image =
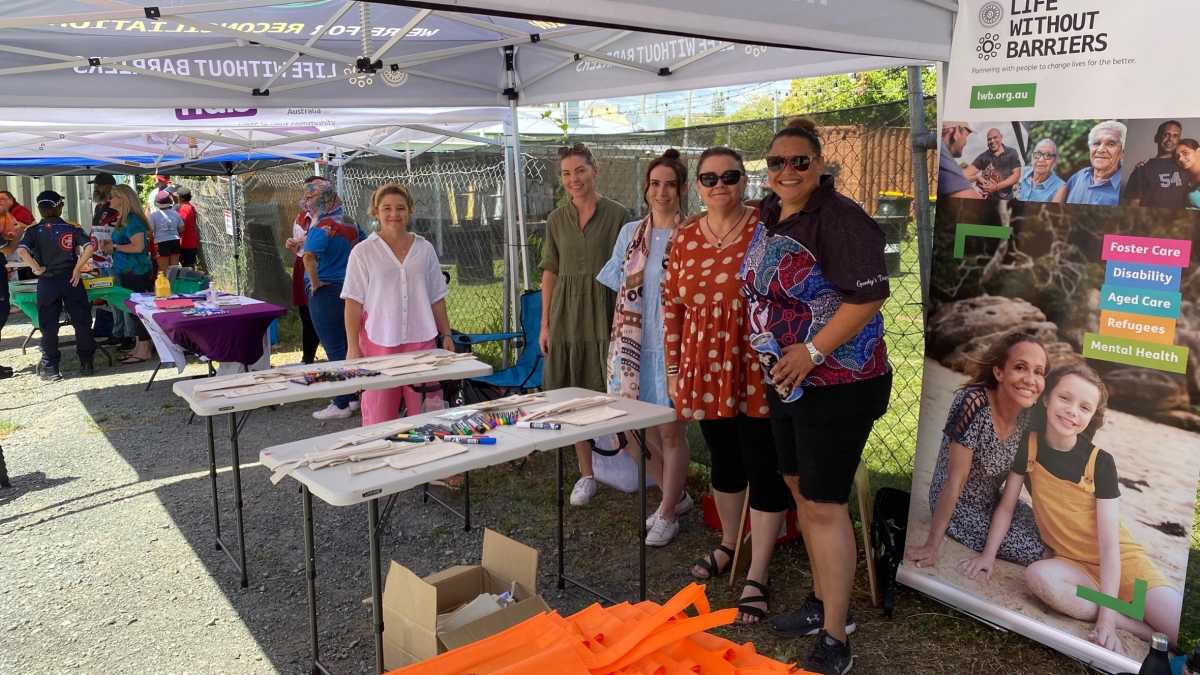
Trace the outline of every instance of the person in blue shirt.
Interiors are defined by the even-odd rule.
[[[1030,166],[1025,168],[1017,185],[1016,198],[1021,201],[1038,202],[1051,202],[1058,190],[1066,184],[1057,174],[1055,170],[1058,155],[1056,143],[1048,138],[1044,138],[1035,145]]]
[[[42,220],[26,229],[17,250],[20,257],[37,276],[37,302],[42,354],[42,379],[49,382],[62,379],[59,369],[60,354],[58,346],[59,317],[65,307],[75,332],[77,350],[83,376],[94,373],[93,359],[95,344],[91,329],[90,302],[81,281],[82,271],[90,259],[94,249],[89,237],[78,225],[64,221],[61,216],[65,199],[55,191],[44,191],[37,196],[37,204]]]
[[[302,249],[309,311],[314,327],[330,361],[345,360],[347,349],[343,301],[341,294],[351,248],[363,238],[363,232],[355,225],[345,222],[343,206],[332,183],[324,179],[317,179],[304,184],[305,193],[300,203],[301,210],[309,214],[311,224]],[[336,396],[327,407],[312,414],[315,419],[343,419],[352,416],[357,407],[354,395]]]
[[[1090,165],[1076,172],[1057,193],[1053,201],[1061,203],[1115,206],[1119,203],[1122,176],[1121,172],[1127,128],[1123,123],[1111,120],[1098,123],[1089,131]]]
[[[967,199],[983,199],[982,195],[971,180],[966,177],[958,162],[961,157],[968,137],[973,131],[965,122],[943,122],[941,133],[941,146],[939,158],[939,170],[937,192],[939,198],[953,197]]]

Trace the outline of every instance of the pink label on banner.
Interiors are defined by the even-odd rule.
[[[1178,240],[1116,235],[1109,234],[1104,236],[1101,259],[1183,268],[1189,265],[1191,242],[1187,240]]]

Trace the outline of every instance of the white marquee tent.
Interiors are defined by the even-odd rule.
[[[299,159],[333,151],[344,159],[367,153],[412,157],[395,149],[414,142],[424,149],[449,137],[469,137],[488,118],[494,125],[498,107],[685,90],[947,60],[955,6],[950,0],[659,0],[456,0],[413,2],[363,2],[352,0],[159,0],[6,0],[0,22],[0,173],[93,173],[105,165],[126,172],[224,173],[251,169],[265,161]],[[519,136],[510,113],[505,154],[510,180],[521,175]],[[508,203],[513,236],[524,240],[523,199]],[[526,287],[528,266],[520,262]]]

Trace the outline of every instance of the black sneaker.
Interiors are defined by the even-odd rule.
[[[61,374],[56,366],[43,365],[41,371],[41,379],[45,382],[55,382],[63,379]]]
[[[850,671],[853,665],[853,657],[848,641],[842,642],[834,638],[821,629],[809,654],[801,664],[802,669],[822,675],[844,675]]]
[[[823,629],[825,619],[823,602],[814,595],[810,593],[800,608],[795,611],[777,615],[768,621],[769,627],[776,633],[789,637],[803,637],[816,635]],[[852,613],[848,612],[846,621],[845,630],[848,636],[856,630],[856,625]]]
[[[0,379],[5,379],[10,378],[14,376],[14,372],[11,367],[5,366],[0,365]]]

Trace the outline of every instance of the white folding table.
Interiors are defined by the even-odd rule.
[[[355,393],[365,390],[383,389],[484,376],[492,373],[492,367],[480,361],[471,358],[431,370],[401,375],[381,375],[307,385],[286,381],[286,389],[232,398],[200,394],[194,390],[202,383],[217,383],[224,379],[245,376],[241,374],[177,381],[173,383],[172,391],[186,401],[193,413],[206,419],[211,490],[214,512],[215,546],[228,556],[240,573],[240,583],[243,588],[248,586],[243,525],[242,496],[238,438],[242,425],[253,410],[272,406]],[[236,555],[221,538],[215,451],[214,416],[228,414],[231,446],[238,548]],[[298,375],[306,371],[325,370],[348,366],[343,360],[305,366],[297,364],[256,373],[286,372]],[[429,350],[440,355],[451,355],[442,349]],[[240,423],[237,418],[237,413],[245,413]]]
[[[560,430],[541,430],[504,426],[488,432],[497,439],[496,445],[468,445],[464,453],[403,470],[386,468],[355,475],[344,465],[315,470],[300,467],[289,475],[302,485],[306,576],[313,672],[330,672],[320,663],[317,627],[312,495],[333,506],[348,506],[365,502],[368,506],[368,537],[376,666],[377,672],[383,672],[383,637],[381,565],[379,529],[399,493],[436,480],[525,457],[537,451],[557,450],[557,553],[558,589],[570,583],[601,597],[605,597],[564,574],[564,481],[563,448],[576,442],[614,433],[632,432],[641,439],[641,430],[676,420],[676,413],[672,408],[621,398],[608,405],[627,413],[609,420],[582,426],[563,424]],[[261,464],[272,470],[287,462],[326,447],[336,439],[371,429],[366,427],[269,447],[260,453]],[[645,522],[647,514],[645,483],[645,452],[639,465],[639,598],[646,598]],[[598,392],[577,388],[565,388],[546,392],[546,400],[552,402],[599,395]],[[446,421],[437,417],[448,411],[442,410],[404,418],[415,426]],[[386,498],[384,518],[380,517],[380,499]]]

